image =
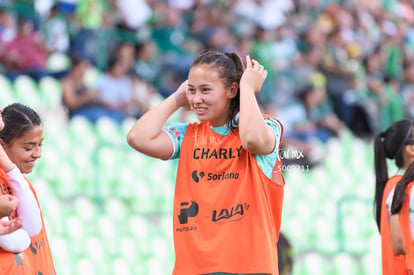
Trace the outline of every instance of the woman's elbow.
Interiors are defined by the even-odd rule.
[[[139,150],[139,144],[137,139],[134,134],[135,133],[129,132],[127,135],[126,140],[129,146],[135,149],[135,150]]]
[[[267,142],[262,139],[258,139],[258,138],[253,137],[251,138],[242,139],[242,146],[246,151],[257,154],[265,155],[270,153],[272,149],[272,145],[267,143]]]
[[[257,147],[254,142],[248,141],[249,140],[245,140],[243,141],[242,142],[242,146],[246,151],[255,153],[257,149],[256,149]]]
[[[393,243],[392,244],[392,248],[395,254],[398,255],[404,255],[405,253],[404,247],[403,247],[402,243],[397,244]]]
[[[28,235],[34,237],[32,236],[36,236],[41,232],[42,226],[41,222],[40,224],[32,226],[27,228],[23,225],[23,229],[27,232]]]

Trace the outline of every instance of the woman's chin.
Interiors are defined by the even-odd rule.
[[[28,174],[32,172],[33,171],[33,167],[23,167],[20,169],[21,173],[26,174]]]

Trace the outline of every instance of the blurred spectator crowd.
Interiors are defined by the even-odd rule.
[[[263,64],[269,73],[262,91],[258,96],[264,111],[273,114],[282,121],[285,130],[283,146],[291,146],[300,150],[308,157],[308,161],[316,163],[320,155],[316,151],[332,137],[337,137],[346,132],[368,140],[391,123],[402,118],[414,119],[414,19],[413,2],[406,0],[228,0],[56,0],[14,1],[0,0],[0,50],[1,72],[12,81],[21,74],[29,75],[36,81],[45,76],[57,77],[62,83],[63,101],[69,118],[80,114],[95,122],[102,116],[108,116],[121,123],[126,117],[138,117],[177,88],[186,78],[192,60],[202,49],[212,48],[225,52],[235,51],[242,56],[249,54]],[[88,73],[92,68],[98,72],[92,82]]]

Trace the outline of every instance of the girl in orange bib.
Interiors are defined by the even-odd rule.
[[[414,159],[414,152],[409,150],[414,142],[412,129],[413,125],[411,120],[400,120],[390,125],[386,131],[377,135],[375,141],[375,169],[376,177],[375,200],[376,217],[377,225],[381,235],[382,259],[382,275],[403,275],[407,274],[407,267],[405,261],[405,256],[394,250],[392,246],[390,225],[391,213],[391,206],[393,199],[396,184],[400,181],[406,169]],[[394,159],[398,170],[396,174],[388,179],[388,169],[386,159]]]
[[[405,274],[414,274],[414,230],[413,232],[414,224],[414,189],[412,188],[414,185],[414,162],[412,162],[401,179],[397,184],[392,204],[392,214],[390,223],[391,225],[391,240],[393,249],[397,252],[404,255],[407,271]],[[411,145],[411,149],[414,154],[414,145]]]
[[[284,181],[279,169],[278,152],[282,134],[282,125],[273,117],[262,115],[254,93],[261,89],[268,73],[256,60],[246,57],[246,68],[237,53],[224,53],[208,50],[203,52],[194,60],[189,72],[188,80],[181,84],[177,91],[139,119],[127,135],[128,144],[138,151],[150,156],[162,159],[179,159],[174,198],[173,221],[175,256],[173,275],[211,274],[278,274],[277,247],[281,219]],[[165,127],[167,119],[181,107],[191,107],[200,122],[194,123],[179,123]]]
[[[24,187],[24,191],[30,193],[30,197],[26,196],[24,199],[17,195],[20,201],[27,203],[28,198],[32,202],[30,209],[27,209],[25,213],[18,213],[16,214],[24,216],[23,223],[27,218],[36,219],[36,227],[33,226],[28,232],[28,247],[20,253],[14,253],[2,245],[2,239],[0,235],[0,274],[8,274],[12,275],[23,274],[29,274],[56,275],[52,257],[43,219],[37,197],[34,189],[30,182],[24,177],[20,175],[25,185],[21,185],[21,189]],[[34,167],[36,160],[41,157],[41,148],[43,140],[43,129],[40,118],[36,112],[27,106],[17,103],[8,106],[3,110],[2,115],[4,122],[4,127],[0,132],[0,144],[12,162],[16,164],[21,173],[26,174],[31,173]],[[17,191],[21,194],[23,190],[14,190],[12,185],[11,191],[15,195]],[[3,185],[2,190],[8,190],[9,186]],[[12,236],[4,236],[9,239]],[[15,236],[14,241],[19,240]]]

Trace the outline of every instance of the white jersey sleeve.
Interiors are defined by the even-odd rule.
[[[17,210],[18,216],[22,218],[23,222],[23,228],[30,236],[34,236],[38,234],[41,230],[42,226],[40,210],[37,202],[32,191],[31,190],[28,183],[23,176],[18,168],[16,167],[10,171],[6,173],[8,177],[12,190],[13,195],[18,198]]]

